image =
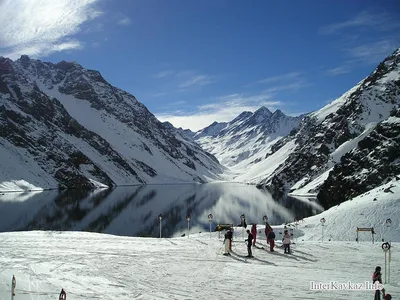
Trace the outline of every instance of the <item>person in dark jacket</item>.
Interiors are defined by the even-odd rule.
[[[268,225],[268,227],[266,223],[265,230],[265,236],[267,241],[267,245],[269,243],[268,239],[268,235],[272,228]]]
[[[372,279],[373,283],[378,283],[382,284],[382,280],[381,267],[379,266],[378,265],[375,269],[374,274],[373,272]],[[381,292],[384,296],[385,294],[385,290],[383,289],[381,290],[377,289],[375,293],[374,300],[381,300]]]
[[[270,251],[272,252],[274,251],[275,241],[275,237],[276,237],[274,232],[272,228],[271,231],[268,233],[267,240],[270,246]]]
[[[252,248],[251,250],[252,244],[253,236],[250,231],[250,230],[245,231],[248,233],[248,238],[244,241],[247,241],[247,247],[248,253],[247,257],[253,257],[252,254]]]
[[[232,247],[233,233],[233,228],[231,228],[227,231],[226,235],[229,240],[229,250],[232,251]]]
[[[64,289],[62,289],[59,296],[59,300],[66,300],[66,291],[65,293]]]

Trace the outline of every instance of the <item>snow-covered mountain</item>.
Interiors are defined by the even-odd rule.
[[[283,137],[291,133],[300,123],[302,117],[293,117],[287,116],[277,109],[273,114],[267,107],[262,107],[254,112],[244,112],[230,122],[222,123],[215,122],[209,126],[196,133],[193,138],[207,151],[215,155],[222,164],[229,167],[236,173],[244,174],[248,168],[264,158],[270,151],[271,146],[277,141]]]
[[[216,159],[196,145],[177,138],[160,122],[132,95],[109,84],[98,71],[88,70],[76,63],[63,61],[56,64],[31,59],[27,56],[23,56],[18,60],[14,61],[0,56],[0,157],[0,189],[24,189],[81,186],[92,187],[96,181],[109,186],[117,185],[145,183],[203,182],[218,178],[223,169]]]
[[[342,96],[320,110],[307,115],[302,121],[297,132],[282,139],[272,146],[271,153],[262,159],[256,168],[247,173],[243,178],[258,183],[258,187],[265,187],[274,192],[281,192],[285,190],[290,190],[292,194],[302,195],[307,194],[318,195],[319,200],[326,208],[349,199],[391,180],[395,176],[400,174],[399,112],[400,98],[400,48],[381,63],[371,74]]]

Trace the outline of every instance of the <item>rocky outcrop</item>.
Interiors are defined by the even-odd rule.
[[[343,156],[338,164],[336,164],[323,184],[318,194],[318,200],[323,206],[327,208],[353,198],[374,188],[390,181],[400,174],[400,109],[394,109],[388,119],[379,123],[371,133],[363,139],[359,141],[357,147]]]

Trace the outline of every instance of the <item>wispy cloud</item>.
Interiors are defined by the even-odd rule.
[[[118,21],[118,25],[126,26],[130,25],[132,21],[131,20],[129,17],[122,15],[121,15]]]
[[[78,1],[70,0],[49,1],[29,0],[22,0],[18,1],[10,0],[2,0],[0,4],[0,55],[6,56],[14,59],[23,54],[39,57],[47,55],[53,52],[74,49],[79,49],[83,47],[82,43],[74,37],[80,30],[82,24],[95,18],[102,14],[100,11],[95,9],[94,5],[97,0],[82,0]]]
[[[216,82],[216,79],[212,76],[211,76],[204,74],[195,74],[191,76],[189,76],[189,78],[184,80],[183,82],[178,85],[179,88],[184,89],[195,86],[199,87],[202,86],[214,83]]]
[[[262,86],[267,86],[262,92],[263,93],[271,94],[276,93],[281,91],[296,90],[312,85],[309,83],[301,72],[292,72],[284,74],[265,78],[246,85],[246,87],[255,86],[255,85]]]
[[[214,101],[199,106],[193,111],[189,112],[178,110],[160,114],[156,113],[156,117],[161,121],[169,121],[176,127],[188,128],[195,132],[209,125],[215,121],[220,122],[226,122],[232,120],[244,111],[254,111],[258,109],[262,106],[266,106],[273,110],[273,109],[282,105],[279,101],[273,101],[270,94],[257,94],[251,95],[235,94],[231,94],[214,99]]]
[[[160,71],[153,75],[154,78],[164,78],[175,74],[176,72],[172,70],[164,70]]]
[[[349,48],[345,49],[349,54],[349,55],[355,59],[355,62],[374,63],[374,64],[381,61],[388,55],[392,53],[395,49],[399,47],[400,43],[400,39],[396,42],[392,40],[383,40],[363,45],[356,46]]]
[[[194,71],[179,71],[167,69],[166,70],[162,70],[153,75],[153,77],[159,79],[163,79],[168,86],[170,87],[174,86],[176,88],[181,92],[191,89],[200,87],[217,82],[218,78],[215,76],[210,75],[201,73]]]
[[[383,59],[394,51],[400,44],[400,36],[397,34],[400,29],[400,21],[397,16],[388,12],[376,12],[362,11],[353,17],[345,21],[328,25],[320,28],[319,33],[323,35],[331,35],[335,34],[339,36],[339,40],[335,40],[335,46],[347,56],[347,60],[341,66],[326,71],[326,75],[334,76],[347,73],[361,64],[375,64]]]
[[[335,76],[350,73],[351,71],[351,70],[350,66],[346,65],[341,65],[343,66],[338,66],[338,67],[326,70],[326,74],[331,76]]]
[[[327,35],[337,33],[349,28],[364,27],[374,28],[375,29],[381,31],[391,30],[396,28],[400,28],[400,22],[396,19],[389,13],[381,13],[377,14],[375,13],[371,13],[367,11],[361,12],[353,18],[349,20],[342,22],[332,24],[320,28],[319,31],[320,34]]]
[[[302,73],[298,72],[293,72],[285,74],[276,76],[274,76],[265,78],[252,83],[248,84],[248,86],[252,85],[261,84],[272,83],[276,82],[289,81],[294,79],[297,80],[301,78]]]
[[[276,93],[280,91],[298,90],[299,89],[306,87],[311,86],[311,83],[309,83],[304,80],[300,80],[298,81],[297,81],[281,85],[277,85],[263,90],[264,93]]]

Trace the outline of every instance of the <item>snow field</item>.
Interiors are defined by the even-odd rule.
[[[78,232],[17,232],[0,234],[0,299],[9,299],[12,274],[17,278],[16,300],[35,299],[56,299],[62,287],[66,290],[68,299],[242,299],[321,299],[372,299],[373,291],[355,291],[343,290],[321,291],[310,290],[310,281],[323,282],[331,281],[361,283],[371,280],[371,275],[376,265],[384,265],[384,257],[380,244],[348,242],[319,242],[315,241],[299,242],[293,254],[285,255],[277,245],[275,253],[256,248],[253,249],[254,259],[248,259],[244,257],[247,253],[242,233],[237,229],[233,245],[234,254],[230,257],[223,256],[222,237],[218,240],[218,233],[213,232],[211,239],[209,233],[191,234],[185,237],[167,239],[124,237],[102,234]],[[400,294],[400,274],[399,270],[400,256],[398,250],[393,250],[391,264],[391,284],[386,285],[387,291],[393,295]],[[259,237],[257,245],[266,245],[265,238]],[[400,244],[395,242],[392,249],[398,249]]]

